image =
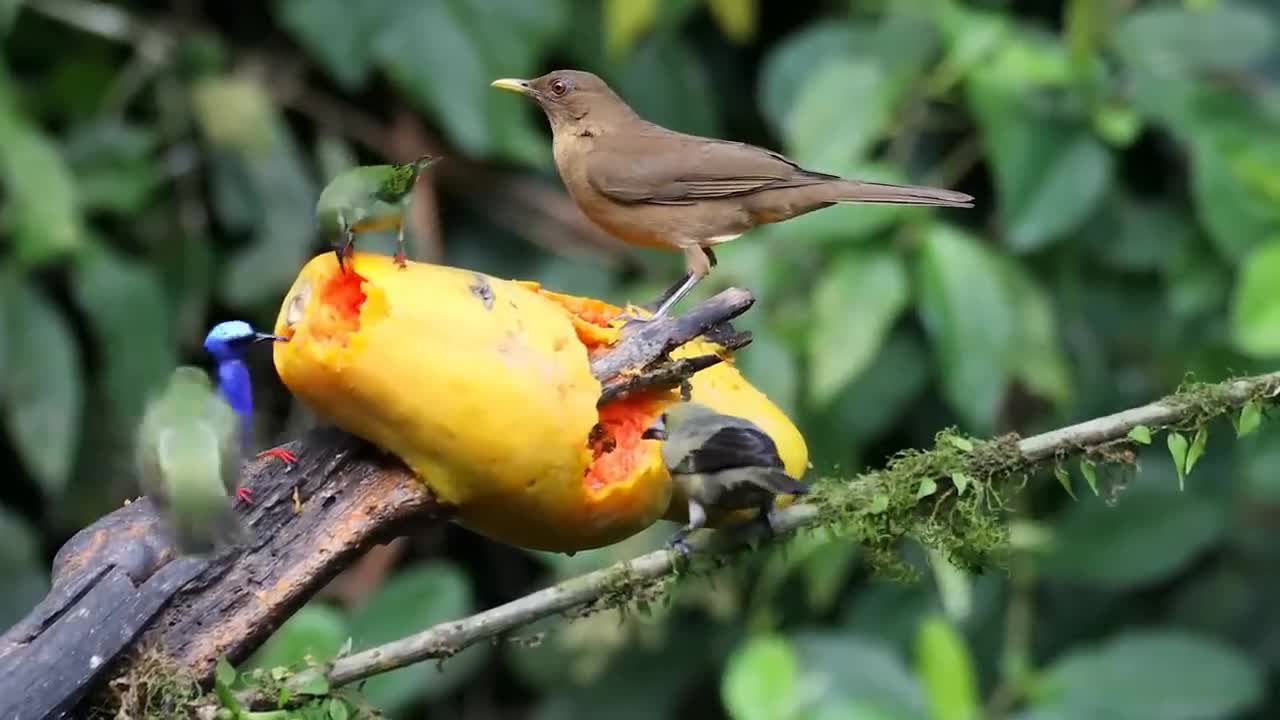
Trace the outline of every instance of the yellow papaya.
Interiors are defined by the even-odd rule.
[[[430,488],[441,502],[455,507],[459,524],[498,541],[534,549],[570,552],[608,545],[638,532],[672,511],[671,519],[683,519],[684,501],[672,504],[672,483],[660,459],[658,442],[640,439],[641,432],[679,395],[674,391],[639,392],[596,408],[602,387],[590,371],[590,358],[618,339],[620,323],[609,324],[618,309],[601,301],[549,292],[532,282],[509,281],[458,268],[414,262],[401,270],[386,256],[356,252],[341,271],[332,253],[324,253],[306,263],[283,301],[274,330],[290,342],[274,344],[274,364],[284,384],[318,415],[400,457]],[[789,473],[799,478],[807,464],[807,449],[799,431],[727,361],[697,373],[692,380],[693,398],[718,410],[752,419],[774,437]],[[674,351],[677,357],[715,352],[719,347],[701,339]]]

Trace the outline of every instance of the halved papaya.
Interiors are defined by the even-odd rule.
[[[619,329],[609,322],[619,309],[601,301],[549,292],[534,283],[504,280],[462,269],[415,262],[400,270],[388,256],[356,252],[341,271],[332,253],[323,253],[304,266],[282,304],[274,331],[291,339],[274,345],[274,363],[284,384],[316,413],[399,457],[425,481],[441,502],[457,507],[459,524],[496,540],[528,548],[572,552],[614,543],[644,529],[664,515],[682,521],[685,511],[683,498],[672,504],[672,484],[659,455],[660,443],[639,438],[664,407],[679,399],[676,391],[640,392],[597,408],[602,387],[590,371],[590,356],[617,340]],[[721,411],[750,418],[774,437],[789,473],[800,478],[808,463],[804,439],[785,415],[726,361],[693,376],[693,398]],[[719,346],[699,339],[673,352],[677,357],[715,352]]]

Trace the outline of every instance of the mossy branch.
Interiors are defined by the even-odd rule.
[[[1121,451],[1139,443],[1130,436],[1136,428],[1176,431],[1202,426],[1211,420],[1234,413],[1249,403],[1266,403],[1280,394],[1280,372],[1210,384],[1190,384],[1160,401],[1025,438],[1009,435],[980,441],[949,431],[940,432],[932,449],[901,452],[884,467],[850,480],[819,481],[809,501],[778,510],[773,523],[779,542],[799,529],[826,527],[887,557],[899,541],[911,536],[967,565],[987,561],[1006,544],[1006,528],[1002,515],[1008,498],[1023,487],[1034,472],[1074,456],[1120,457]],[[618,607],[652,595],[651,589],[678,571],[681,563],[673,552],[661,549],[560,583],[464,619],[442,623],[411,636],[332,661],[326,672],[334,688],[426,659],[446,659],[473,644],[492,639],[546,617],[584,607]],[[696,534],[690,541],[694,560],[733,554],[764,540],[758,525],[727,532]]]

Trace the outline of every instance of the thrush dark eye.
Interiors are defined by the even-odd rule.
[[[550,89],[553,94],[557,96],[562,96],[568,91],[568,85],[563,79],[555,79],[550,84]]]

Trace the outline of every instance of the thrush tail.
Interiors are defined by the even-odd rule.
[[[922,186],[897,185],[893,184],[846,180],[832,184],[833,202],[953,207],[973,207],[972,196],[961,192]]]

